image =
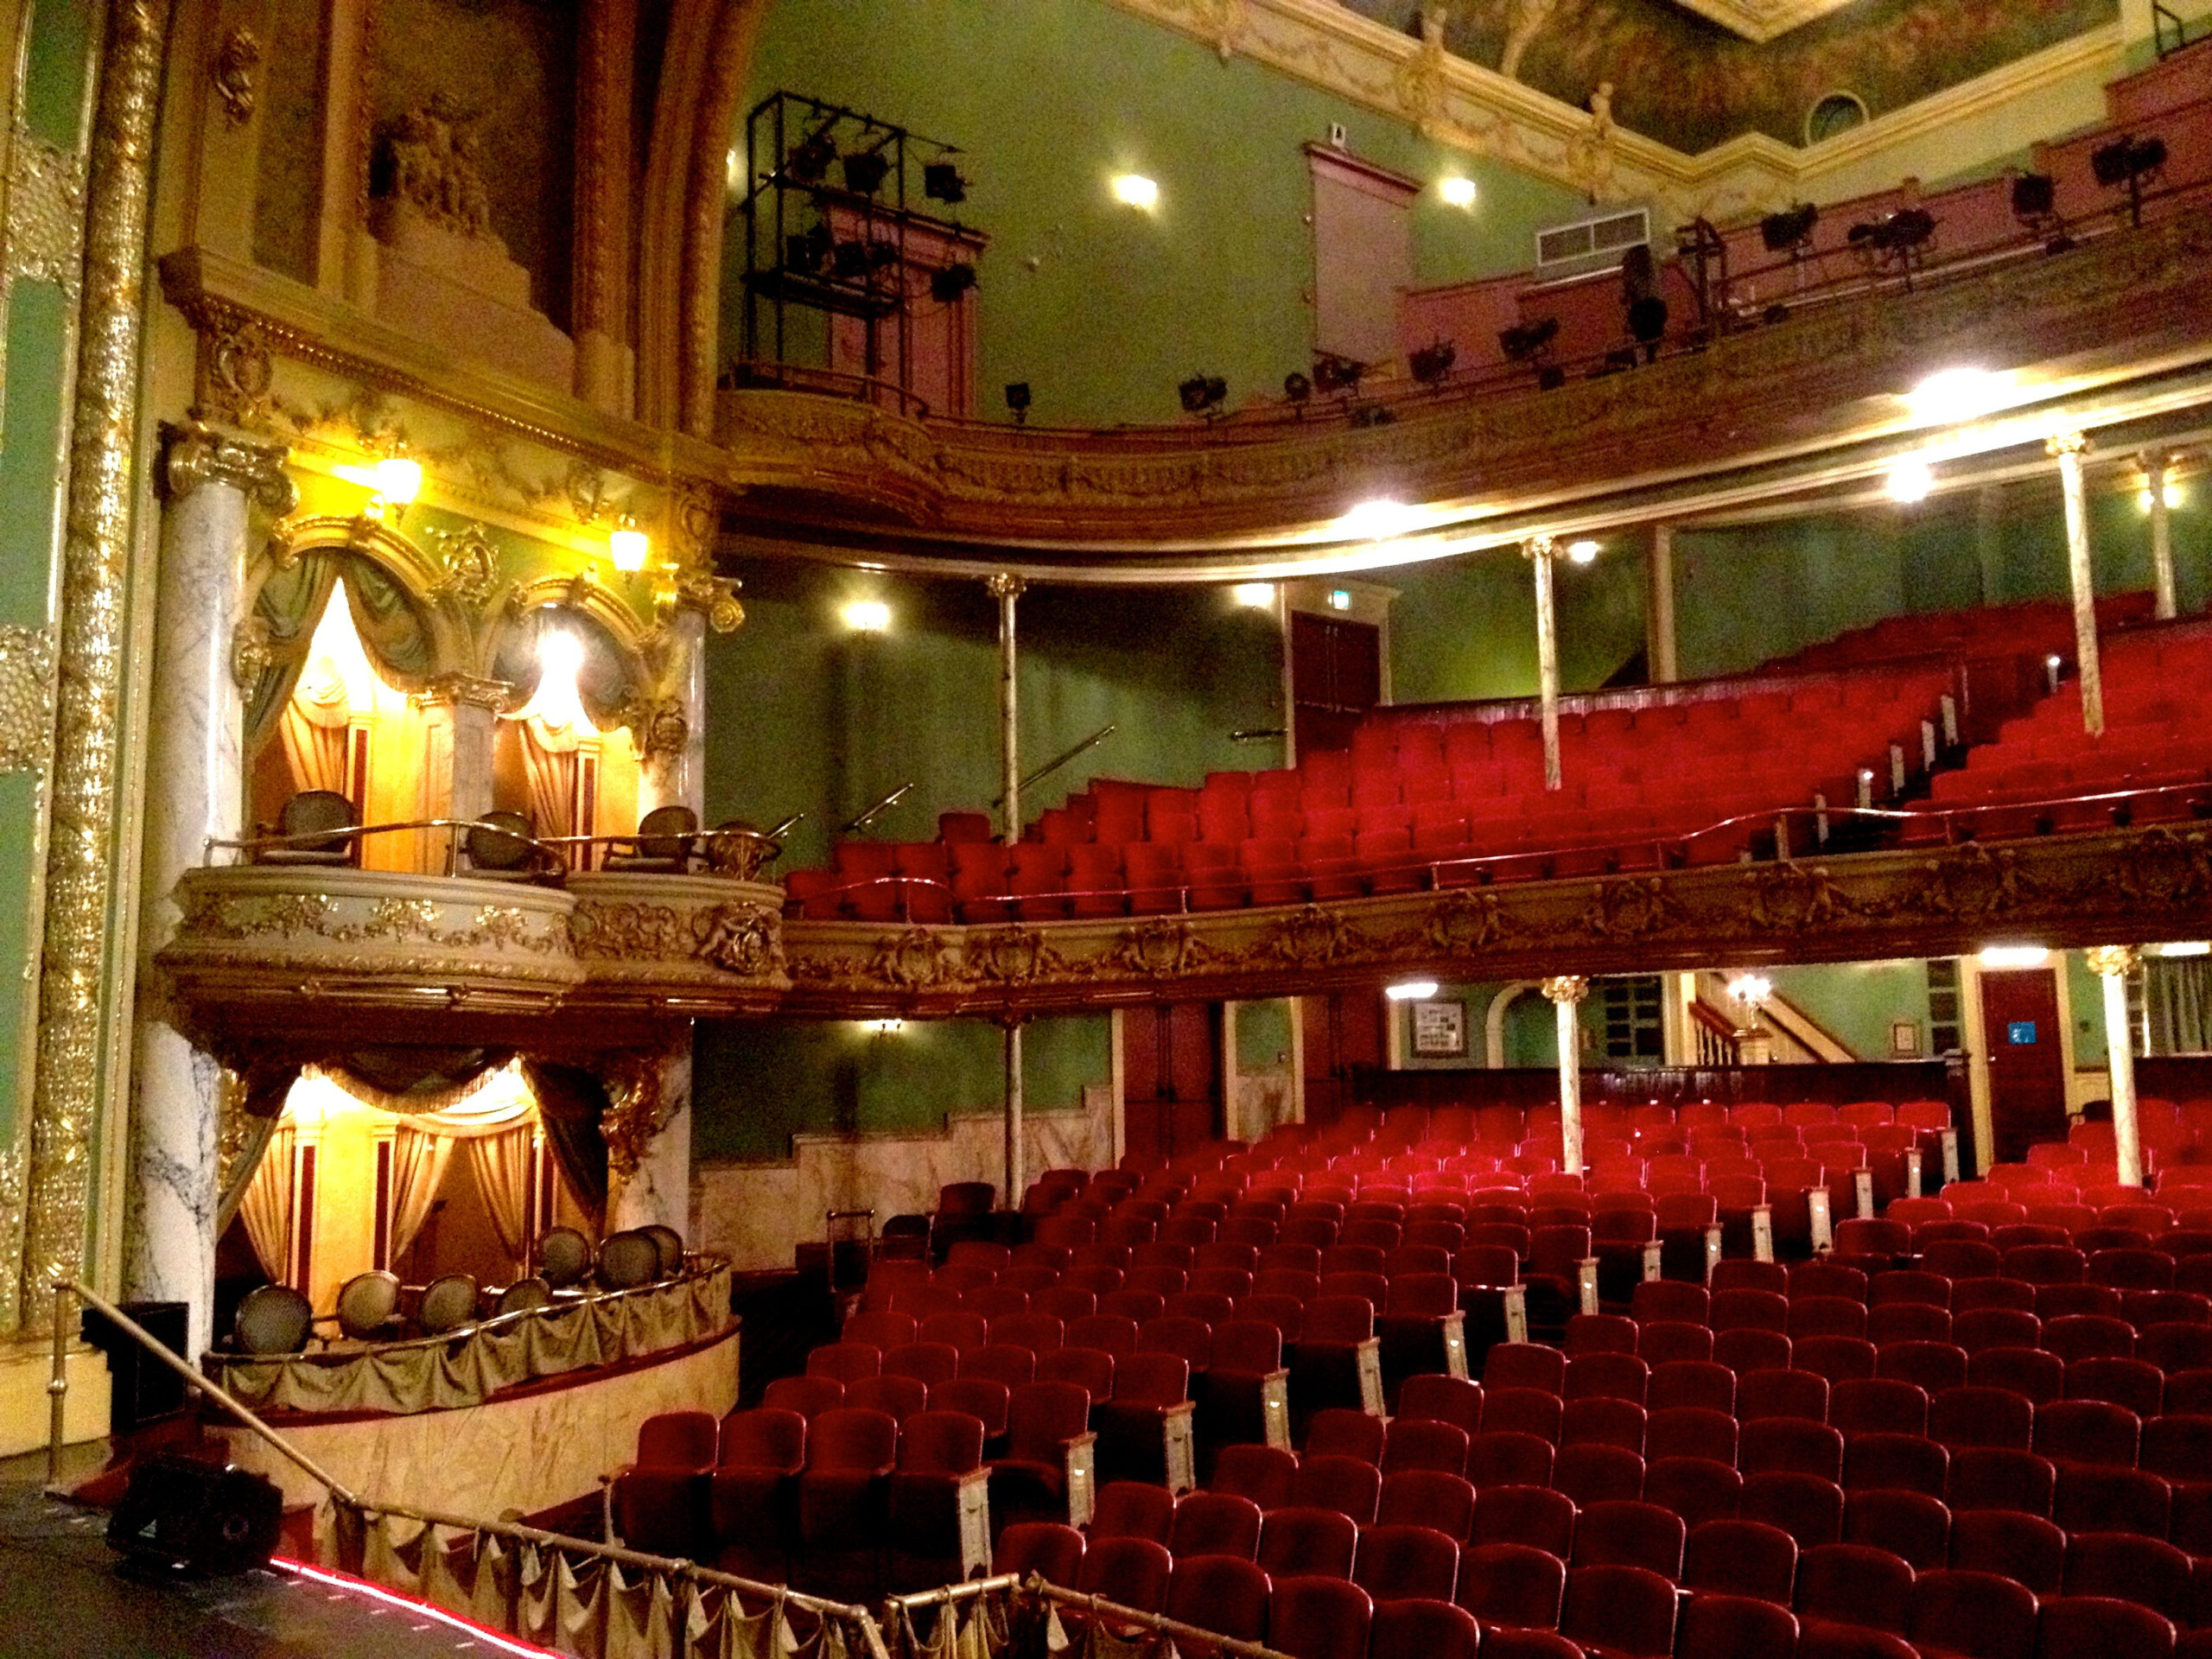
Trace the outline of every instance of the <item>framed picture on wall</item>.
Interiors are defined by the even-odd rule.
[[[1466,1004],[1459,1001],[1418,1001],[1411,1003],[1413,1028],[1413,1054],[1419,1058],[1463,1058],[1467,1053]]]
[[[1893,1057],[1903,1058],[1916,1057],[1921,1052],[1920,1027],[1916,1020],[1897,1020],[1891,1023],[1891,1051]]]

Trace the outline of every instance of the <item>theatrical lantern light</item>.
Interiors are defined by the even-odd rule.
[[[1160,194],[1159,185],[1153,180],[1141,175],[1124,174],[1112,178],[1110,188],[1115,199],[1124,205],[1150,213],[1157,207]]]
[[[1566,550],[1570,562],[1579,565],[1586,565],[1593,562],[1600,550],[1600,544],[1594,540],[1586,538],[1574,541],[1567,544]]]
[[[1283,383],[1284,393],[1287,399],[1294,405],[1302,405],[1310,399],[1313,390],[1313,383],[1307,375],[1302,372],[1294,371],[1286,376]]]
[[[1262,582],[1239,584],[1232,588],[1232,598],[1238,606],[1255,609],[1273,608],[1276,592],[1272,584]]]
[[[1413,350],[1408,358],[1410,372],[1416,383],[1425,386],[1433,386],[1441,383],[1449,374],[1456,360],[1456,345],[1452,341],[1440,339],[1428,346]]]
[[[972,264],[962,261],[934,270],[931,276],[931,297],[940,304],[955,303],[967,292],[977,286],[977,274]]]
[[[635,574],[645,569],[650,553],[650,540],[646,533],[637,527],[633,520],[626,515],[609,536],[608,551],[610,559],[617,569],[626,574]]]
[[[924,192],[926,198],[952,206],[965,200],[968,182],[952,161],[941,159],[925,164],[924,169]]]
[[[1909,460],[1892,464],[1885,477],[1885,489],[1890,499],[1901,504],[1911,505],[1925,499],[1934,487],[1933,472],[1924,461]]]
[[[848,188],[861,195],[873,195],[880,188],[890,169],[891,159],[877,149],[845,155],[842,160],[842,168]]]
[[[1462,210],[1471,208],[1477,200],[1478,190],[1473,180],[1459,175],[1447,175],[1438,181],[1439,196],[1447,205]]]
[[[1432,979],[1402,982],[1386,987],[1384,995],[1391,1001],[1402,1001],[1425,1000],[1434,997],[1439,988],[1439,983]]]
[[[1033,397],[1030,382],[1007,383],[1004,389],[1004,399],[1018,426],[1025,424],[1027,413],[1032,405]]]
[[[892,613],[887,604],[874,601],[855,601],[846,604],[842,612],[842,619],[848,628],[860,632],[883,632],[889,629]]]
[[[1990,945],[1979,952],[1977,960],[1983,968],[2000,970],[2041,968],[2048,963],[2050,953],[2047,946],[2016,945]]]
[[[1192,377],[1179,384],[1178,393],[1181,406],[1185,413],[1200,416],[1211,416],[1217,412],[1227,395],[1227,385],[1224,378],[1200,373]]]

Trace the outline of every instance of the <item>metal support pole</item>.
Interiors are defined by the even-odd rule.
[[[2086,954],[2087,963],[2101,980],[2111,1100],[2120,1184],[2140,1186],[2143,1180],[2131,1022],[2128,1015],[2126,979],[2139,962],[2139,952],[2130,945],[2091,948]]]
[[[1587,994],[1589,981],[1586,976],[1561,976],[1545,979],[1540,987],[1543,995],[1555,1004],[1562,1143],[1561,1170],[1565,1173],[1580,1174],[1583,1170],[1583,1139],[1580,1111],[1579,1003]]]
[[[68,1389],[67,1373],[67,1350],[68,1336],[67,1289],[59,1282],[54,1286],[52,1368],[48,1386],[50,1421],[47,1484],[49,1490],[60,1487],[65,1436],[66,1399]]]
[[[1003,1027],[1005,1129],[1004,1165],[1007,1209],[1018,1211],[1025,1192],[1023,1041],[1021,1020],[1009,1016]]]
[[[1555,791],[1563,786],[1559,733],[1559,683],[1554,572],[1554,543],[1549,536],[1538,536],[1523,543],[1522,552],[1532,562],[1535,576],[1541,720],[1547,790]]]
[[[2154,582],[2155,617],[2162,620],[2173,619],[2177,613],[2169,504],[2166,498],[2171,457],[2163,452],[2153,452],[2144,456]]]
[[[1675,581],[1670,525],[1662,523],[1653,525],[1647,565],[1647,676],[1653,683],[1672,683],[1678,678]]]
[[[2088,444],[2080,433],[2057,435],[2048,441],[2047,450],[2058,462],[2064,499],[2069,575],[2076,639],[2080,690],[2085,728],[2092,736],[2102,734],[2104,723],[2093,569],[2082,458]]]
[[[1021,577],[1001,571],[986,579],[986,589],[999,603],[1000,711],[1002,765],[1001,839],[1009,848],[1020,840],[1022,827],[1018,727],[1018,666],[1016,626],[1016,601],[1027,584]]]

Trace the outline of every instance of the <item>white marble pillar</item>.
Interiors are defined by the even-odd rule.
[[[1561,1172],[1580,1174],[1583,1169],[1583,1135],[1580,1112],[1579,1004],[1587,994],[1590,982],[1585,976],[1557,976],[1541,982],[1541,993],[1555,1005],[1562,1143]]]
[[[1538,656],[1540,714],[1547,790],[1555,791],[1563,786],[1559,727],[1559,684],[1554,562],[1556,549],[1552,537],[1539,536],[1523,543],[1522,552],[1531,562],[1534,569]]]
[[[2082,461],[2088,442],[2081,434],[2063,434],[2048,441],[2047,450],[2058,462],[2063,495],[2072,604],[2077,645],[2077,664],[2085,730],[2094,736],[2104,729],[2098,634],[2094,605],[2094,575]]]
[[[658,1224],[672,1228],[691,1243],[692,1037],[689,1024],[671,1037],[646,1085],[658,1087],[656,1126],[639,1138],[633,1167],[620,1172],[610,1162],[607,1226],[608,1233]]]
[[[703,815],[706,730],[705,639],[708,620],[698,609],[687,606],[676,609],[666,623],[671,640],[663,679],[665,702],[671,703],[682,723],[680,741],[649,741],[640,772],[639,814],[664,805],[684,805]],[[675,734],[672,721],[666,734]]]
[[[2177,613],[2170,510],[2167,496],[2171,475],[2171,457],[2162,452],[2152,452],[2144,457],[2154,583],[2155,618],[2171,620]]]
[[[2120,1184],[2140,1186],[2143,1180],[2133,1049],[2133,1036],[2127,1005],[2126,977],[2139,963],[2139,952],[2130,945],[2091,948],[2086,954],[2087,965],[2100,977],[2102,992],[2111,1102]]]
[[[1025,1145],[1025,1090],[1022,1022],[1017,1018],[1008,1018],[1003,1025],[1004,1109],[1005,1116],[1004,1180],[1003,1206],[1009,1211],[1020,1211],[1026,1189]]]
[[[180,913],[171,896],[179,876],[205,861],[208,839],[238,839],[244,818],[243,697],[232,663],[253,508],[283,512],[295,499],[283,448],[251,442],[196,423],[165,429],[165,505],[161,534],[149,722],[137,1014],[133,1058],[123,1293],[127,1299],[184,1301],[188,1306],[190,1352],[201,1352],[209,1343],[219,1173],[218,1142],[223,1071],[181,1032],[154,956],[173,937]]]

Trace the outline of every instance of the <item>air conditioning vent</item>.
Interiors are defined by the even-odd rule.
[[[1541,278],[1567,276],[1618,265],[1622,253],[1632,246],[1649,245],[1649,211],[1640,207],[1538,232],[1535,270]]]

